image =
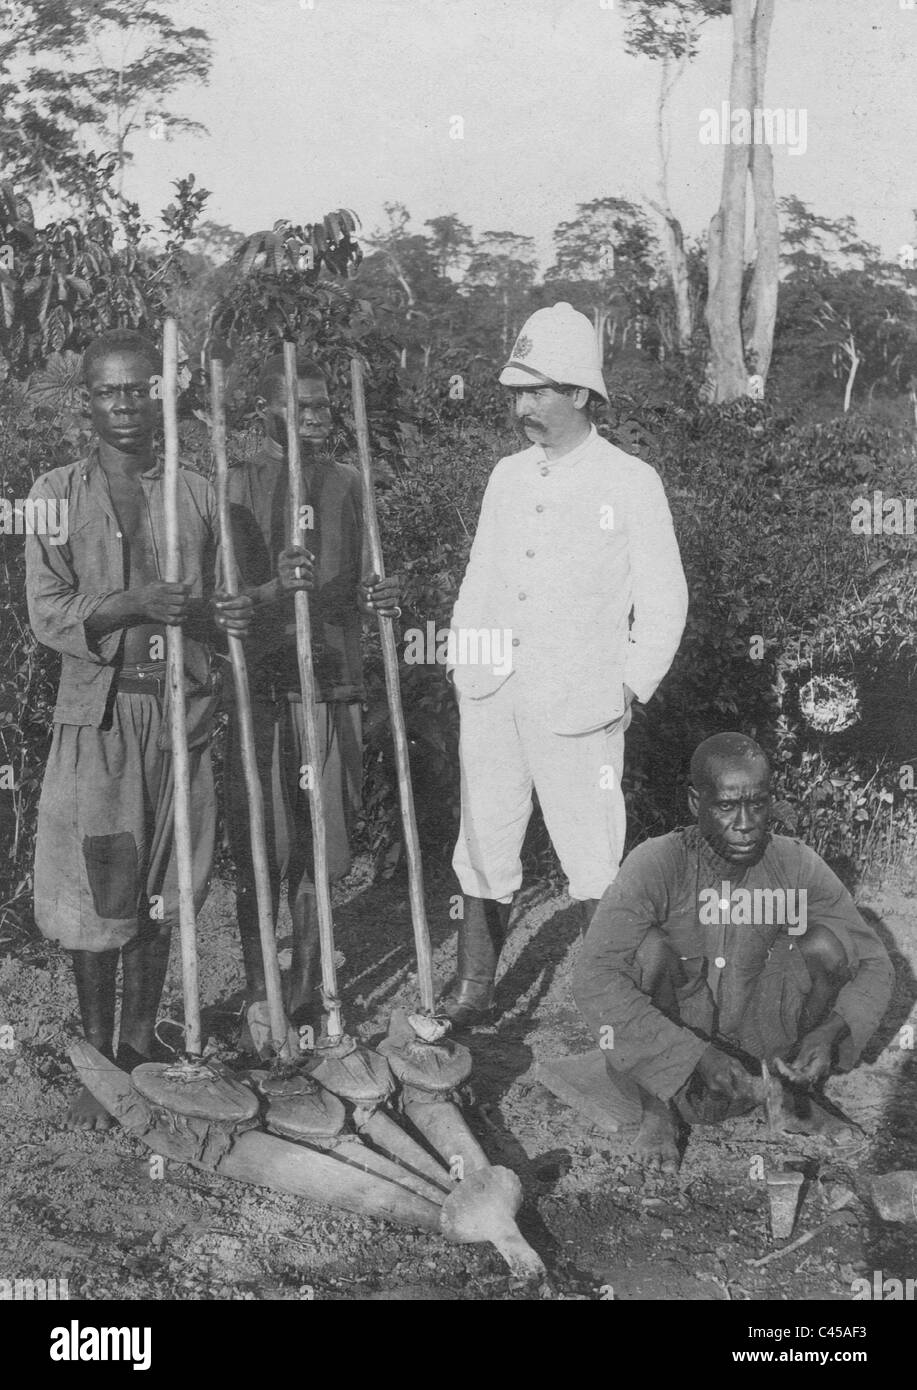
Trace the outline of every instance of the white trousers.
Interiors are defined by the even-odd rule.
[[[575,900],[599,899],[616,876],[624,848],[626,817],[622,789],[624,733],[630,721],[630,711],[609,726],[584,734],[560,735],[547,726],[518,672],[484,699],[460,698],[461,826],[452,864],[465,895],[507,902],[522,883],[521,849],[532,810],[532,791],[537,792],[545,823]]]

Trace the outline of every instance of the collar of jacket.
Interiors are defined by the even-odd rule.
[[[540,467],[545,465],[550,469],[564,468],[575,465],[585,454],[599,436],[594,424],[591,423],[589,433],[581,443],[567,453],[555,459],[549,459],[546,454],[542,445],[537,445],[538,453],[533,461]]]
[[[102,471],[98,445],[96,445],[89,454],[78,461],[79,471],[85,480],[89,477],[90,473],[96,470]],[[163,476],[164,464],[162,458],[156,458],[150,468],[138,475],[142,481],[153,481]]]
[[[734,883],[742,879],[749,870],[754,868],[762,862],[771,844],[771,832],[767,832],[760,855],[752,864],[738,864],[722,856],[701,834],[696,822],[685,830],[686,845],[697,853],[699,875],[713,882],[727,880]]]

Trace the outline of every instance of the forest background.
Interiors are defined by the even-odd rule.
[[[79,353],[99,330],[125,324],[156,335],[167,312],[178,317],[189,376],[180,404],[183,462],[211,474],[205,354],[216,338],[234,349],[229,400],[232,457],[248,457],[258,436],[252,380],[260,357],[286,335],[307,344],[328,371],[336,422],[331,447],[337,458],[355,459],[348,362],[354,353],[365,362],[386,565],[405,579],[402,634],[446,627],[468,556],[484,487],[496,459],[523,446],[495,377],[524,319],[536,308],[566,299],[591,317],[603,355],[612,403],[595,418],[601,433],[658,468],[669,496],[692,599],[687,629],[672,671],[631,727],[625,781],[631,843],[684,821],[687,762],[698,740],[723,728],[741,728],[765,744],[778,770],[779,823],[816,847],[848,879],[906,867],[917,837],[914,713],[915,589],[905,501],[917,495],[917,263],[910,244],[890,259],[861,237],[852,216],[826,218],[791,193],[777,194],[768,140],[724,142],[722,186],[705,236],[687,237],[671,205],[666,151],[671,94],[708,25],[730,25],[732,110],[763,101],[773,0],[623,1],[632,52],[658,86],[658,189],[638,202],[602,182],[554,230],[552,263],[542,264],[527,230],[476,230],[451,211],[415,224],[403,203],[386,203],[384,223],[366,231],[354,210],[293,214],[265,230],[237,229],[208,219],[208,193],[191,173],[175,179],[173,201],[150,223],[123,190],[133,142],[188,129],[180,92],[210,75],[210,40],[205,30],[180,26],[175,5],[9,0],[0,42],[0,632],[0,837],[0,944],[30,935],[31,863],[38,795],[49,741],[58,660],[31,636],[25,605],[20,503],[39,474],[84,452],[89,439],[79,386]],[[441,664],[403,662],[402,681],[425,854],[445,863],[458,822],[457,710]],[[367,710],[362,841],[380,874],[395,873],[401,851],[397,797],[377,635],[367,629]],[[534,873],[557,875],[545,831],[536,817],[525,853]],[[133,56],[111,42],[129,34]]]

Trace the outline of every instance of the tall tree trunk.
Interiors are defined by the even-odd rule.
[[[852,331],[848,341],[844,346],[849,362],[849,369],[845,392],[843,409],[845,414],[849,412],[855,378],[860,364],[860,357],[857,351],[855,340]]]
[[[606,328],[608,317],[608,311],[601,306],[595,306],[593,312],[594,327],[600,363],[604,366],[606,342]]]
[[[693,335],[693,319],[687,258],[685,254],[683,234],[680,222],[673,215],[665,217],[664,230],[664,244],[669,264],[676,310],[676,347],[679,352],[686,351]]]
[[[664,250],[669,270],[676,310],[675,341],[678,352],[686,351],[693,333],[693,319],[687,262],[684,251],[684,240],[681,224],[672,211],[668,190],[669,151],[665,128],[667,105],[672,89],[684,66],[685,58],[675,62],[668,56],[663,58],[656,110],[656,139],[659,176],[657,198],[647,200],[662,221]]]
[[[415,305],[415,296],[412,288],[405,275],[398,257],[393,251],[387,249],[386,253],[391,268],[396,279],[406,294],[407,300],[407,309],[410,310]]]
[[[749,145],[742,143],[732,144],[731,131],[721,131],[721,138],[726,139],[720,207],[710,223],[708,251],[709,283],[706,316],[710,337],[710,376],[713,401],[728,402],[746,394],[747,384],[741,329],[741,311]],[[731,112],[744,110],[750,113],[753,106],[752,16],[754,0],[732,0],[733,44],[730,101]]]
[[[766,382],[771,359],[777,310],[779,262],[779,225],[774,184],[773,152],[770,145],[754,143],[749,152],[755,216],[756,258],[747,300],[744,333],[746,352],[753,369]],[[758,0],[753,23],[754,105],[763,109],[769,39],[774,9],[774,0]]]
[[[123,91],[124,69],[123,64],[119,67],[117,81],[117,93],[115,103],[115,125],[117,168],[117,176],[116,191],[119,198],[123,196],[124,176],[126,159],[125,150],[126,137],[128,132],[122,127],[123,103]]]

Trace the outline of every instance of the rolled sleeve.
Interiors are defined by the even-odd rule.
[[[82,591],[72,565],[69,545],[51,545],[46,535],[30,534],[25,537],[27,601],[30,623],[39,642],[63,654],[101,665],[109,665],[117,653],[121,634],[120,628],[99,638],[86,631],[86,622],[115,590],[108,589]],[[57,499],[57,495],[40,480],[32,488],[30,499]]]

